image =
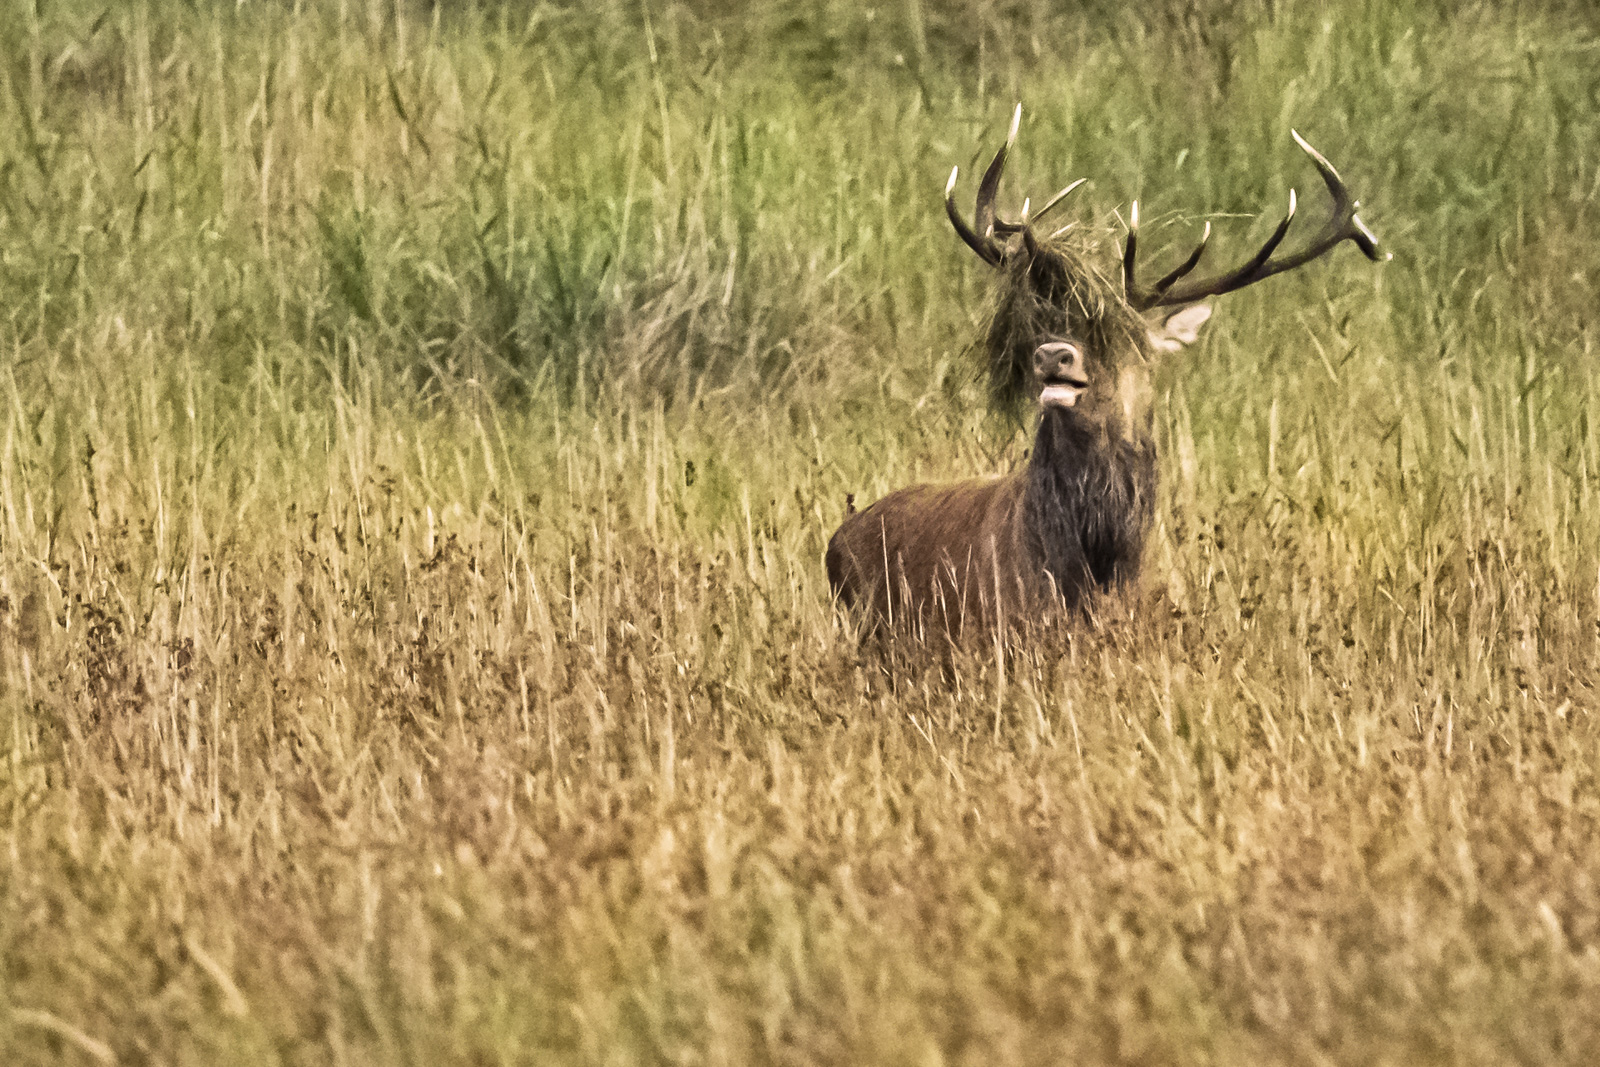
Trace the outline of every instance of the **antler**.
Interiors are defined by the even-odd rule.
[[[1005,163],[1018,135],[1022,105],[1017,103],[1007,137],[982,177],[977,193],[973,226],[968,225],[955,205],[954,192],[960,168],[954,166],[947,183],[945,202],[948,217],[959,236],[986,262],[993,266],[1000,266],[1005,256],[1004,244],[993,239],[995,234],[1008,235],[1020,233],[1030,253],[1037,251],[1037,240],[1031,229],[1028,201],[1024,202],[1020,220],[1014,223],[998,218],[995,211],[994,202]],[[1067,186],[1050,199],[1031,221],[1036,223],[1057,206],[1070,193],[1087,179],[1078,179]]]
[[[1177,285],[1199,264],[1211,232],[1209,221],[1198,246],[1182,264],[1148,288],[1137,285],[1135,277],[1138,219],[1138,202],[1132,204],[1124,260],[1124,282],[1128,302],[1141,311],[1154,307],[1183,305],[1236,290],[1301,265],[1324,254],[1347,239],[1354,242],[1371,261],[1384,261],[1391,255],[1379,251],[1377,238],[1358,217],[1359,201],[1354,201],[1331,163],[1292,129],[1293,140],[1312,158],[1333,199],[1333,212],[1319,233],[1305,248],[1276,260],[1272,256],[1288,232],[1296,211],[1296,194],[1291,188],[1288,211],[1269,239],[1248,262],[1222,274]]]

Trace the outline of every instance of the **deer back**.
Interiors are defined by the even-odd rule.
[[[988,624],[1014,611],[1035,593],[1037,553],[1027,537],[1025,479],[1020,474],[1002,478],[976,479],[943,486],[919,485],[889,494],[865,510],[850,516],[831,538],[825,558],[831,586],[841,603],[866,607],[874,621],[958,633],[967,626]]]

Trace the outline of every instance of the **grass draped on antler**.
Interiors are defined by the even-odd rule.
[[[982,355],[991,405],[998,411],[1020,416],[1022,404],[1031,398],[1033,349],[1039,337],[1050,334],[1077,336],[1102,353],[1123,353],[1146,350],[1143,318],[1121,301],[1107,298],[1118,286],[1097,267],[1095,260],[1104,254],[1101,240],[1076,228],[1040,243],[1034,256],[1008,256],[998,274],[999,291],[984,339]]]

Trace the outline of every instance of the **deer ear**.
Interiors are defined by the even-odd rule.
[[[1158,324],[1150,326],[1148,332],[1151,345],[1157,352],[1172,353],[1198,339],[1200,328],[1211,318],[1212,310],[1209,304],[1196,304],[1183,308],[1167,317]]]

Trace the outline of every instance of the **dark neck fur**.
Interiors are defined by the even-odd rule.
[[[1086,593],[1130,580],[1137,574],[1144,540],[1153,513],[1156,479],[1153,444],[1147,437],[1131,443],[1070,409],[1050,408],[1043,414],[1027,469],[1026,509],[1037,552],[1068,604],[1077,605]]]

